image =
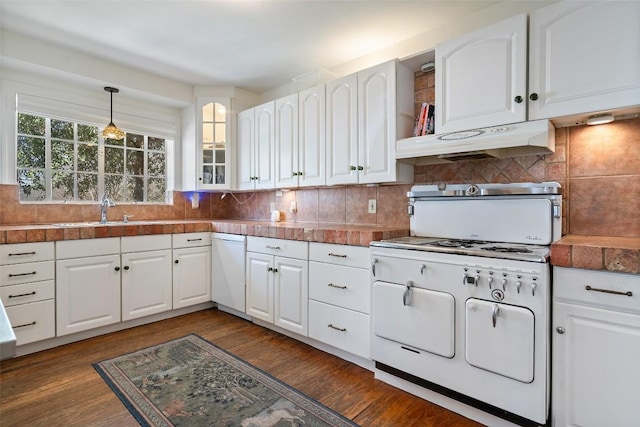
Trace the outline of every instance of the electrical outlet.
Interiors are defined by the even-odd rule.
[[[295,201],[291,201],[290,210],[291,213],[296,213],[297,211],[297,202]]]
[[[377,211],[377,200],[375,199],[369,199],[368,202],[368,213],[376,213]]]
[[[271,212],[275,210],[275,202],[270,202],[270,212]]]

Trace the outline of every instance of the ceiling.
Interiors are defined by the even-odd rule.
[[[48,42],[191,85],[234,86],[261,93],[288,83],[295,77],[340,65],[454,21],[460,17],[494,5],[500,1],[476,0],[396,0],[392,1],[346,0],[120,0],[0,0],[0,22],[4,29]]]

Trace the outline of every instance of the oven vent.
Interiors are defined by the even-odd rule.
[[[451,161],[466,160],[472,160],[492,158],[496,158],[500,157],[496,150],[484,150],[482,151],[476,151],[457,153],[445,154],[441,154],[437,156],[438,159],[442,159]]]
[[[396,159],[417,165],[439,163],[461,160],[466,160],[552,154],[555,150],[555,129],[549,120],[537,120],[483,128],[474,129],[444,134],[439,134],[401,139],[396,142]]]

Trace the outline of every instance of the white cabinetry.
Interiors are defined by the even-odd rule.
[[[406,181],[410,183],[413,179],[413,168],[409,165],[395,162],[395,144],[397,139],[410,136],[414,122],[413,113],[413,75],[405,66],[394,60],[327,83],[326,90],[327,114],[326,118],[327,170],[327,185]]]
[[[298,94],[293,94],[275,101],[275,150],[276,188],[315,186],[325,185],[325,86],[321,85],[303,91]]]
[[[122,320],[125,321],[170,310],[172,309],[172,276],[171,235],[160,234],[162,235],[122,237],[121,243],[122,279],[121,283],[122,297]]]
[[[119,322],[121,318],[120,257],[120,238],[103,238],[95,239],[64,241],[56,242],[56,303],[57,335],[61,336]]]
[[[238,163],[237,187],[242,190],[251,189],[265,189],[274,188],[275,182],[275,136],[274,121],[275,105],[272,101],[239,113],[238,118]]]
[[[635,426],[640,416],[640,365],[637,358],[640,353],[640,275],[571,269],[554,267],[553,338],[553,378],[552,382],[553,410],[553,426]]]
[[[536,99],[529,101],[529,119],[548,118],[620,108],[640,104],[640,1],[604,1],[574,2],[564,1],[533,11],[530,16],[530,45],[529,90]]]
[[[302,187],[326,185],[325,160],[326,145],[325,140],[325,117],[326,113],[325,100],[325,85],[321,85],[301,91],[298,95],[298,110],[299,114],[298,127],[299,134],[298,143],[298,186]]]
[[[199,189],[232,189],[232,147],[233,129],[231,116],[231,98],[219,98],[199,97],[196,102],[196,120],[197,124],[196,137],[198,148],[198,162],[197,185]]]
[[[527,94],[526,80],[527,64],[527,14],[522,14],[436,45],[436,92],[435,129],[436,133],[446,133],[526,120]]]
[[[247,289],[246,313],[257,319],[274,324],[285,329],[307,337],[308,319],[308,242],[255,237],[249,236],[247,240],[247,271],[246,275]]]
[[[172,236],[173,256],[173,310],[205,302],[211,301],[211,233],[196,233],[175,234]]]
[[[0,246],[0,296],[13,330],[16,336],[16,345],[21,345],[55,336],[55,328],[54,243],[49,242],[41,243],[11,244]]]
[[[317,243],[309,243],[309,337],[359,356],[369,359],[370,303],[369,264],[369,248],[351,246]]]

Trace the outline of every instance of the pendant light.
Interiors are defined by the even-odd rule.
[[[118,93],[119,89],[112,87],[104,87],[104,91],[110,92],[111,102],[111,110],[110,108],[111,115],[111,119],[109,123],[106,128],[102,132],[102,136],[105,138],[120,140],[124,138],[125,133],[116,126],[113,122],[113,93]]]

